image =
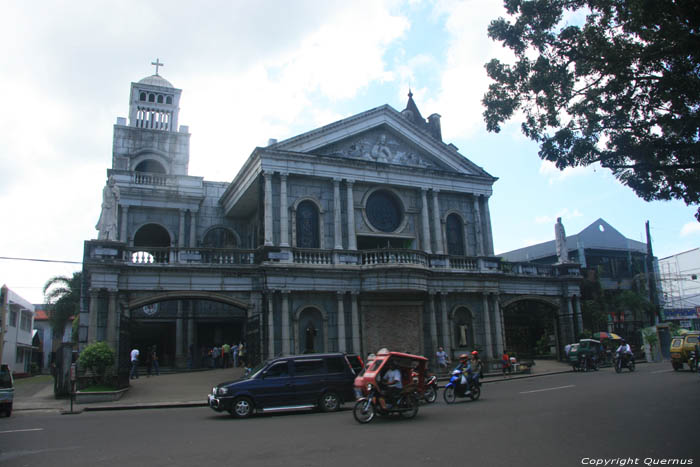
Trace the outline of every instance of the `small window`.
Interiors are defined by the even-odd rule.
[[[158,95],[157,100],[158,103],[162,104],[164,101],[163,97],[162,95]]]
[[[166,104],[167,104],[171,105],[172,103],[172,96],[167,96],[166,99]]]
[[[680,347],[682,344],[682,339],[673,339],[671,345],[671,347]]]
[[[315,359],[313,360],[299,360],[295,361],[295,376],[311,376],[325,374],[325,367],[322,359]]]
[[[288,361],[283,361],[285,362],[280,362],[275,364],[268,369],[264,374],[264,378],[273,378],[286,377],[289,375],[288,368]]]
[[[686,342],[689,344],[693,344],[698,343],[698,337],[696,336],[690,336],[686,338]]]
[[[18,314],[16,310],[12,310],[10,313],[10,321],[9,325],[13,327],[16,327],[17,325],[17,318]]]
[[[343,357],[330,357],[326,359],[326,365],[329,373],[343,373],[345,368],[347,368],[347,364],[348,365]]]
[[[21,348],[17,348],[16,351],[16,363],[23,363],[24,353],[23,349]]]
[[[140,101],[145,101],[147,100],[147,96],[145,92],[141,92],[139,97]]]

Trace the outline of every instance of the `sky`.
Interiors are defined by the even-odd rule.
[[[444,141],[458,146],[460,153],[497,178],[490,206],[495,252],[499,253],[554,239],[554,224],[560,216],[569,236],[577,233],[601,217],[630,240],[645,241],[645,220],[650,222],[654,254],[660,258],[699,247],[700,225],[693,217],[695,209],[680,202],[645,202],[603,169],[594,167],[560,170],[538,158],[538,147],[520,133],[520,121],[512,120],[497,134],[486,132],[481,101],[490,81],[483,65],[491,59],[512,60],[511,54],[486,36],[489,22],[506,14],[499,0],[396,1],[392,0],[306,1],[66,1],[19,2],[0,0],[0,175],[0,257],[34,259],[66,262],[24,261],[0,258],[0,281],[32,303],[43,303],[42,285],[52,276],[69,275],[81,268],[84,241],[96,238],[102,191],[112,156],[112,133],[117,117],[128,117],[129,84],[153,74],[156,57],[165,64],[158,73],[182,91],[179,124],[189,126],[191,137],[189,174],[211,181],[231,181],[256,146],[265,146],[270,138],[282,140],[387,103],[399,111],[405,107],[409,87],[423,116],[440,113]]]

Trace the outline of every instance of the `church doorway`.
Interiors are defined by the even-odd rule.
[[[551,304],[527,299],[518,301],[509,305],[503,309],[503,314],[505,333],[506,351],[515,354],[519,358],[552,357],[556,356],[558,329],[558,322],[557,309]]]

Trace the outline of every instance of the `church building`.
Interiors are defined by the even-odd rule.
[[[438,347],[443,347],[452,357],[477,348],[485,360],[497,360],[507,345],[504,309],[543,317],[536,332],[550,332],[558,350],[571,341],[580,324],[580,267],[573,263],[550,265],[506,261],[494,256],[489,203],[496,178],[458,152],[454,145],[442,141],[440,114],[423,118],[410,92],[403,111],[384,105],[281,141],[270,140],[268,146],[255,148],[232,181],[207,181],[188,172],[190,130],[178,121],[182,91],[157,73],[131,84],[128,119],[118,118],[114,128],[112,162],[107,171],[97,238],[85,241],[83,301],[80,324],[81,345],[106,340],[118,353],[121,366],[127,367],[129,348],[158,347],[162,365],[176,367],[198,366],[210,346],[244,342],[253,361],[279,355],[335,351],[368,354],[384,347],[433,357]]]

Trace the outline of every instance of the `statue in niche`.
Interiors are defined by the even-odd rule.
[[[388,162],[392,160],[392,154],[390,149],[386,143],[386,135],[382,134],[379,139],[379,140],[373,147],[371,151],[371,155],[376,161],[381,162]]]
[[[315,349],[314,342],[317,334],[317,330],[310,321],[307,325],[305,332],[305,338],[304,353],[314,353]]]
[[[110,176],[106,185],[103,190],[102,210],[97,224],[95,228],[98,230],[98,240],[118,241],[118,204],[120,197],[120,192],[114,177]]]
[[[564,227],[561,221],[561,217],[558,217],[555,226],[555,233],[556,251],[558,259],[558,263],[568,263],[568,251],[566,245],[566,236]]]

